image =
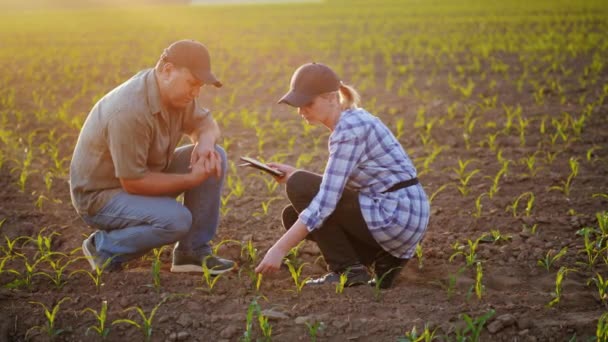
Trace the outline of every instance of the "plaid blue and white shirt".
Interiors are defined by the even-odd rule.
[[[416,170],[404,149],[392,133],[380,120],[363,109],[359,108],[343,111],[329,139],[329,158],[323,176],[319,191],[306,209],[300,213],[299,218],[307,227],[309,231],[319,228],[335,209],[346,186],[359,192],[359,201],[362,214],[372,235],[383,249],[395,257],[407,259],[413,256],[416,244],[421,240],[426,230],[429,218],[430,208],[425,192],[420,184],[390,192],[382,193],[394,185],[416,177]]]

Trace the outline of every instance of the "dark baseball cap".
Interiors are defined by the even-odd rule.
[[[316,96],[326,93],[339,90],[341,83],[340,79],[336,73],[330,68],[324,64],[312,62],[302,65],[295,71],[291,79],[290,90],[277,103],[285,103],[294,107],[302,107],[312,102]]]
[[[185,40],[180,40],[173,43],[167,48],[163,52],[162,58],[167,62],[174,64],[176,66],[188,68],[194,77],[205,84],[211,84],[217,87],[222,87],[222,83],[215,77],[211,71],[210,60],[210,56],[207,48],[201,43],[194,40],[187,39]]]

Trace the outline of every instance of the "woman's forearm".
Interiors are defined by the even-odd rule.
[[[286,233],[277,241],[273,247],[277,249],[286,255],[289,251],[289,250],[297,245],[309,234],[308,230],[305,224],[298,219]]]

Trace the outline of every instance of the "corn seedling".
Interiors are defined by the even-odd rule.
[[[262,201],[261,205],[262,207],[262,211],[260,212],[253,213],[253,216],[264,216],[268,215],[269,207],[270,209],[270,204],[274,201],[280,199],[280,197],[273,197],[266,201]],[[274,184],[278,184],[278,183],[273,180]]]
[[[380,301],[382,293],[381,288],[382,290],[382,284],[386,277],[390,274],[394,272],[398,272],[402,268],[400,267],[395,267],[390,269],[383,274],[380,275],[376,272],[374,272],[373,291],[374,298],[376,301]]]
[[[160,271],[162,263],[160,259],[163,251],[166,247],[167,246],[164,246],[160,248],[154,248],[153,251],[154,257],[152,263],[151,271],[153,282],[153,286],[156,291],[160,291],[161,287],[161,284]]]
[[[579,262],[577,263],[585,266],[590,269],[593,268],[596,263],[598,258],[604,250],[608,250],[608,247],[602,247],[601,241],[603,241],[601,235],[595,240],[592,239],[592,233],[594,236],[596,232],[593,228],[587,227],[579,230],[577,234],[583,236],[584,248],[577,253],[581,254],[585,253],[585,262]]]
[[[214,245],[212,249],[212,254],[217,255],[219,252],[220,248],[224,245],[230,244],[229,243],[238,245],[238,246],[242,247],[242,243],[239,241],[231,239],[225,239]]]
[[[573,270],[562,266],[558,271],[556,276],[555,285],[555,291],[550,294],[554,298],[547,305],[548,307],[552,307],[560,302],[561,297],[562,293],[562,283],[567,273]]]
[[[41,326],[35,326],[27,330],[25,337],[27,340],[31,332],[37,330],[45,332],[47,336],[51,339],[53,339],[64,331],[63,329],[56,329],[55,325],[60,306],[64,301],[71,300],[71,297],[64,297],[57,302],[52,308],[51,311],[44,303],[34,301],[30,301],[30,304],[35,304],[40,306],[43,308],[46,321],[45,325]]]
[[[139,315],[142,321],[141,324],[133,320],[129,319],[118,319],[113,321],[112,325],[124,323],[134,326],[141,330],[141,331],[144,336],[144,340],[148,342],[151,341],[153,330],[153,324],[152,322],[155,315],[159,308],[171,296],[167,296],[156,305],[155,305],[147,316],[143,309],[137,306],[133,306],[123,310],[123,312],[136,311]]]
[[[338,294],[342,294],[344,290],[346,282],[347,282],[348,278],[349,269],[346,270],[346,271],[340,274],[339,281],[336,285],[336,287],[335,292]]]
[[[608,311],[607,313],[603,313],[598,320],[596,331],[596,335],[595,337],[597,342],[607,342],[608,340]]]
[[[258,319],[263,338],[263,341],[271,341],[272,333],[272,328],[270,324],[269,323],[268,317],[264,316],[260,311],[258,314]]]
[[[106,300],[103,300],[102,303],[101,308],[99,312],[96,311],[91,308],[85,308],[81,313],[89,312],[94,315],[94,316],[97,321],[97,325],[92,325],[88,327],[85,333],[85,337],[92,330],[96,332],[100,337],[103,341],[107,337],[110,331],[110,328],[106,326],[108,305]]]
[[[302,289],[306,283],[310,278],[311,277],[307,277],[303,279],[301,279],[302,272],[303,268],[308,263],[303,263],[298,267],[297,267],[290,262],[289,259],[285,259],[285,264],[288,266],[289,272],[294,282],[294,283],[296,290],[295,292],[298,294],[302,291]]]
[[[466,314],[459,315],[460,319],[464,320],[466,324],[464,328],[456,330],[456,341],[468,341],[477,342],[479,341],[479,337],[486,323],[489,319],[495,315],[495,310],[491,309],[490,311],[483,315],[477,318],[472,317]]]
[[[311,341],[312,342],[316,342],[318,334],[325,329],[325,325],[323,322],[319,321],[315,321],[315,322],[311,324],[307,322],[305,322],[305,323],[307,327],[308,336],[310,337]]]
[[[247,342],[253,341],[253,320],[256,314],[260,317],[262,309],[258,303],[257,298],[253,298],[247,309],[246,320],[246,328],[244,333],[240,341]],[[261,324],[261,319],[260,322]]]
[[[566,254],[568,249],[567,247],[563,247],[559,252],[555,254],[555,251],[551,249],[546,254],[544,258],[537,261],[537,265],[544,268],[548,271],[550,271],[551,266],[558,260]]]
[[[14,269],[12,273],[18,274],[21,277],[6,285],[10,288],[17,288],[23,286],[29,289],[31,288],[32,283],[34,276],[37,276],[38,274],[37,270],[38,264],[45,260],[42,258],[35,257],[35,259],[31,264],[29,259],[25,255],[20,257],[24,260],[23,266],[25,268],[23,274],[15,270]]]
[[[48,273],[39,271],[33,275],[43,276],[49,278],[55,287],[59,289],[63,287],[67,282],[64,278],[64,273],[68,266],[74,262],[78,260],[78,258],[73,258],[63,262],[68,256],[62,253],[52,252],[43,257],[44,261],[46,261],[53,271]],[[53,256],[59,256],[58,260],[53,260]]]
[[[482,283],[483,275],[483,270],[481,264],[481,262],[476,262],[476,271],[475,284],[473,285],[475,293],[479,301],[482,297],[485,287]]]
[[[452,262],[457,256],[461,255],[465,258],[465,262],[467,267],[473,266],[477,261],[477,256],[476,251],[478,247],[479,242],[486,236],[485,235],[473,241],[469,239],[467,242],[468,246],[468,250],[465,250],[466,246],[462,245],[457,242],[451,248],[456,251],[449,257],[449,262]]]
[[[435,329],[431,332],[427,324],[425,324],[424,328],[421,334],[418,334],[416,326],[412,327],[411,331],[405,333],[405,336],[398,339],[398,342],[430,342],[437,339],[435,335],[437,329]]]
[[[17,252],[16,249],[16,244],[20,241],[27,241],[31,238],[28,236],[20,236],[15,238],[11,240],[7,235],[4,235],[6,246],[0,246],[5,256],[11,257],[18,256],[22,256],[22,254]]]
[[[509,209],[512,213],[513,217],[517,217],[517,210],[519,203],[524,197],[528,197],[528,200],[526,204],[525,212],[525,216],[530,216],[534,204],[535,198],[534,194],[531,192],[525,192],[518,196],[512,205],[508,206],[505,211],[509,212]]]
[[[96,265],[94,271],[89,271],[85,269],[81,269],[71,272],[68,277],[71,277],[76,274],[80,273],[84,273],[89,276],[92,280],[95,286],[97,294],[99,293],[102,285],[103,285],[102,281],[102,277],[105,271],[109,266],[113,258],[113,257],[107,259],[100,267]]]
[[[457,185],[457,187],[462,196],[467,196],[470,190],[468,186],[469,183],[471,178],[481,170],[477,169],[476,169],[465,175],[459,179],[459,185]]]
[[[579,164],[577,160],[572,157],[569,159],[569,163],[571,171],[569,175],[565,181],[562,181],[562,185],[560,186],[554,186],[550,187],[550,190],[556,190],[560,191],[564,193],[564,195],[569,196],[572,183],[572,180],[577,176],[578,172]]]
[[[438,188],[438,189],[433,192],[429,198],[429,203],[432,203],[436,196],[451,184],[443,184],[443,185]]]
[[[537,160],[536,156],[538,152],[538,151],[527,157],[525,157],[520,160],[521,164],[525,165],[526,166],[528,171],[528,175],[532,177],[535,177],[537,173],[541,168],[537,167]]]
[[[480,241],[493,243],[494,244],[499,244],[503,242],[507,242],[511,239],[511,235],[505,234],[500,234],[502,233],[498,230],[492,230],[494,229],[490,230],[490,234],[484,233],[480,239]]]
[[[299,254],[300,248],[304,245],[305,241],[306,240],[304,240],[300,242],[295,246],[290,249],[286,256],[287,259],[296,267],[300,265],[302,261],[299,258]]]
[[[608,306],[608,278],[606,279],[603,278],[600,273],[596,273],[596,277],[591,278],[587,283],[588,286],[592,283],[594,283],[595,284],[598,291],[599,297],[603,304]]]
[[[257,262],[258,256],[258,252],[257,248],[255,248],[251,239],[249,240],[248,240],[246,244],[242,244],[240,256],[241,254],[241,258],[244,254],[245,255],[248,262],[252,264],[256,264]]]
[[[489,197],[488,193],[482,193],[476,198],[475,203],[475,212],[471,215],[473,215],[473,217],[477,218],[481,217],[481,214],[483,205],[481,204],[481,200],[483,196],[487,196]]]
[[[421,269],[423,268],[423,250],[421,245],[420,242],[416,245],[415,250],[415,254],[418,260],[418,268]]]
[[[207,264],[207,260],[213,256],[209,255],[204,258],[202,265],[203,275],[202,279],[207,286],[207,291],[211,292],[216,283],[220,278],[222,274],[212,275],[211,272],[212,268],[210,270]]]

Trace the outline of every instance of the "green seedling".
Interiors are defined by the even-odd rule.
[[[15,238],[11,240],[7,235],[4,235],[6,246],[0,246],[0,248],[4,253],[5,256],[12,257],[19,256],[23,256],[23,254],[17,252],[16,250],[16,246],[17,242],[22,241],[27,241],[31,238],[28,236],[20,236]],[[4,222],[4,220],[1,221]]]
[[[505,234],[501,234],[500,230],[490,230],[490,234],[483,234],[480,241],[493,243],[494,244],[499,244],[503,242],[507,242],[511,239],[511,235]]]
[[[532,177],[535,177],[537,173],[541,168],[537,166],[537,161],[536,155],[540,152],[538,151],[527,157],[522,158],[520,161],[521,164],[525,165],[528,171],[528,175]]]
[[[141,324],[133,320],[129,319],[118,319],[113,321],[112,325],[124,323],[135,326],[141,331],[144,336],[144,340],[147,342],[151,341],[153,330],[153,319],[160,306],[172,296],[168,296],[161,300],[158,304],[154,306],[149,315],[146,315],[143,309],[137,306],[133,306],[123,310],[123,312],[136,311],[141,318],[142,322]]]
[[[466,269],[465,267],[461,267],[456,273],[450,274],[448,276],[447,280],[433,282],[438,285],[446,291],[448,300],[451,299],[452,295],[455,293],[456,289],[456,285],[457,281],[460,276]]]
[[[577,252],[580,254],[584,253],[586,257],[584,263],[581,262],[577,263],[583,265],[590,269],[593,268],[596,263],[598,258],[604,250],[608,250],[608,247],[602,247],[601,241],[603,241],[602,236],[598,236],[596,240],[593,240],[591,236],[596,234],[594,228],[587,227],[579,230],[577,234],[583,236],[584,245],[584,249]]]
[[[553,186],[548,190],[556,190],[560,191],[564,193],[564,195],[569,196],[570,194],[572,184],[572,180],[578,175],[579,164],[577,160],[575,158],[571,157],[569,160],[569,164],[571,171],[569,175],[566,180],[561,182],[563,184],[560,186]]]
[[[485,237],[485,233],[483,236],[473,241],[469,239],[467,242],[468,246],[468,250],[465,250],[466,246],[462,245],[457,242],[451,248],[456,251],[449,257],[449,262],[452,262],[457,256],[461,255],[465,258],[465,262],[467,267],[473,266],[477,261],[477,256],[476,251],[478,247],[479,242]]]
[[[40,263],[44,261],[44,258],[37,258],[31,263],[27,256],[21,256],[24,261],[23,265],[25,269],[23,273],[21,273],[15,270],[11,273],[17,274],[21,277],[8,284],[7,283],[7,287],[12,288],[17,288],[23,286],[30,289],[32,285],[33,278],[38,275],[37,268]]]
[[[28,237],[28,242],[34,243],[37,247],[39,255],[43,257],[47,254],[52,252],[52,238],[55,236],[60,234],[56,232],[52,232],[51,234],[45,236],[43,233],[47,228],[45,227],[37,234],[35,238]]]
[[[27,330],[25,337],[27,341],[30,333],[36,330],[45,332],[47,336],[51,339],[53,339],[65,331],[62,329],[56,329],[55,325],[60,306],[64,301],[71,300],[71,297],[64,297],[55,304],[51,311],[44,303],[34,301],[30,301],[29,303],[39,305],[43,308],[46,320],[45,325],[35,326]]]
[[[320,321],[316,321],[312,324],[305,322],[305,323],[307,327],[308,336],[310,337],[311,341],[312,342],[316,342],[318,334],[325,329],[325,324]]]
[[[573,269],[570,269],[562,266],[558,271],[556,276],[555,285],[555,291],[550,294],[554,298],[547,305],[548,307],[552,307],[560,302],[561,297],[562,293],[562,284],[564,279],[568,272],[573,271]]]
[[[485,288],[482,283],[483,274],[483,270],[480,262],[476,262],[476,279],[474,287],[476,295],[478,299],[481,299]]]
[[[523,224],[522,231],[525,232],[529,232],[533,234],[534,236],[536,233],[538,228],[538,224],[536,223],[531,226],[529,226],[525,224]]]
[[[483,206],[481,202],[481,200],[483,196],[487,196],[489,197],[488,193],[483,193],[479,195],[475,201],[475,212],[473,213],[473,217],[478,218],[480,219]]]
[[[154,248],[153,251],[154,257],[152,263],[151,271],[153,282],[153,286],[156,291],[160,291],[161,287],[161,283],[160,272],[162,263],[160,259],[163,251],[167,246],[164,246],[160,248]]]
[[[444,184],[441,186],[436,190],[435,190],[429,198],[429,203],[432,203],[436,196],[451,184]]]
[[[608,341],[608,312],[602,314],[598,320],[596,331],[596,335],[595,337],[597,342],[604,342]]]
[[[68,266],[77,261],[78,258],[69,259],[65,262],[62,261],[69,257],[66,254],[54,252],[46,254],[43,258],[48,264],[53,271],[48,273],[40,271],[33,275],[39,276],[43,276],[49,278],[55,287],[58,289],[62,288],[67,282],[64,278],[64,273]],[[60,257],[56,260],[53,260],[54,255]]]
[[[258,314],[258,319],[260,328],[262,332],[263,337],[263,341],[267,341],[267,342],[271,341],[272,333],[272,328],[270,324],[269,323],[268,317],[264,316],[260,311]]]
[[[477,342],[479,341],[479,337],[486,323],[491,317],[495,315],[495,310],[491,309],[491,310],[482,316],[477,318],[474,318],[466,314],[459,315],[460,318],[465,321],[466,325],[463,329],[458,329],[456,332],[456,341],[468,341]]]
[[[240,244],[242,245],[241,250],[241,254],[240,252],[241,258],[244,254],[246,256],[246,260],[254,266],[257,262],[258,256],[258,252],[257,248],[255,248],[251,239],[249,240],[248,240],[246,244]]]
[[[423,251],[422,247],[420,243],[418,243],[415,248],[415,254],[418,260],[418,268],[421,269],[423,268]]]
[[[395,267],[390,269],[383,274],[382,275],[376,274],[378,273],[374,271],[373,293],[375,302],[376,301],[380,301],[382,297],[382,284],[388,275],[392,273],[393,272],[397,272],[402,268],[400,267]]]
[[[405,333],[405,336],[398,339],[398,342],[430,342],[438,338],[435,336],[437,329],[435,329],[431,332],[427,324],[425,324],[424,328],[421,334],[418,334],[416,326],[412,327],[411,331]]]
[[[108,305],[106,300],[103,300],[102,303],[101,308],[99,312],[96,311],[91,308],[85,308],[81,313],[89,312],[94,315],[94,316],[97,321],[97,325],[92,325],[88,327],[85,333],[85,337],[92,330],[98,334],[102,340],[106,339],[110,331],[110,328],[106,326]]]
[[[110,257],[100,267],[96,265],[94,271],[89,271],[85,269],[81,269],[74,271],[69,274],[69,278],[76,274],[80,273],[84,273],[89,276],[92,280],[95,286],[97,294],[99,293],[102,285],[103,285],[102,281],[102,277],[105,271],[108,267],[114,257]]]
[[[459,185],[457,185],[457,187],[462,196],[467,196],[470,190],[468,185],[472,177],[476,174],[480,172],[480,170],[479,169],[475,169],[470,172],[459,179]]]
[[[301,248],[304,244],[306,240],[303,240],[295,246],[291,248],[286,257],[295,267],[299,266],[302,262],[299,257],[299,252]]]
[[[608,306],[608,278],[606,279],[603,278],[600,273],[596,273],[596,277],[591,278],[587,283],[588,286],[592,283],[594,283],[595,284],[598,291],[599,297],[602,302],[605,306]]]
[[[339,281],[336,285],[336,290],[334,291],[338,294],[342,294],[344,290],[346,282],[347,282],[348,278],[348,274],[350,271],[350,269],[347,269],[346,271],[340,274]]]
[[[548,271],[550,271],[551,266],[558,260],[566,254],[568,249],[567,247],[563,247],[556,255],[555,251],[551,249],[546,254],[544,258],[538,260],[537,265],[544,268]]]
[[[221,274],[213,275],[211,273],[212,268],[210,270],[207,264],[207,260],[213,256],[209,255],[204,258],[202,265],[203,275],[202,279],[207,286],[207,291],[211,292],[217,281],[221,278]]]
[[[241,340],[245,342],[249,342],[253,340],[253,319],[257,312],[258,316],[261,312],[261,308],[257,301],[257,298],[253,298],[247,309],[246,320],[246,328]]]
[[[525,216],[530,216],[532,210],[534,205],[535,197],[533,193],[531,192],[524,192],[516,198],[512,205],[508,206],[505,211],[507,212],[511,210],[513,217],[517,217],[517,210],[519,203],[524,197],[528,197],[528,200],[526,204],[525,212]]]
[[[231,244],[235,244],[242,248],[244,246],[243,245],[240,241],[229,239],[224,239],[217,244],[213,246],[212,252],[215,256],[216,255],[219,253],[220,248],[224,245],[231,243]]]
[[[297,267],[290,262],[289,259],[285,259],[285,264],[288,266],[289,272],[294,282],[295,287],[296,289],[296,293],[299,294],[306,283],[310,278],[311,277],[307,277],[303,279],[301,279],[302,272],[303,268],[308,263],[303,263],[298,267]]]

